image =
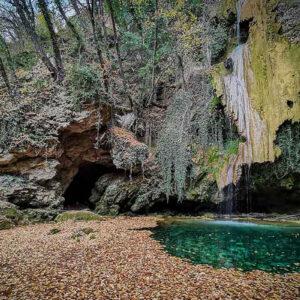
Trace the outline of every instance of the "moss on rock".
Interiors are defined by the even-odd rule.
[[[95,213],[87,211],[69,211],[58,215],[55,220],[57,222],[62,222],[71,220],[74,221],[102,221],[103,219],[101,216]]]
[[[10,219],[4,216],[0,216],[0,230],[4,230],[12,228],[15,226],[14,222]]]

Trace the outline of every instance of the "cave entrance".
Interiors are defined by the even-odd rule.
[[[250,26],[252,21],[253,21],[253,18],[252,18],[245,20],[241,22],[240,23],[240,41],[238,41],[242,44],[246,43],[248,39],[249,35]]]
[[[64,209],[71,210],[77,210],[89,208],[90,209],[94,209],[93,204],[89,202],[89,198],[96,181],[104,174],[110,172],[114,172],[115,169],[105,167],[105,166],[94,163],[85,163],[80,166],[77,173],[74,177],[72,181],[69,185],[64,195],[65,199],[64,205]]]

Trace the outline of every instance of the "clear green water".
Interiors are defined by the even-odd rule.
[[[260,270],[276,273],[296,272],[300,272],[300,227],[281,226],[269,225],[261,225],[250,223],[231,221],[176,221],[171,223],[160,223],[158,227],[152,229],[153,233],[153,237],[161,242],[169,253],[176,256],[189,259],[196,264],[208,264],[216,268],[235,268],[243,271]]]

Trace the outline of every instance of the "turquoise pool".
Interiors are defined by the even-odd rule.
[[[216,268],[234,268],[244,271],[261,270],[275,273],[300,272],[300,227],[269,225],[264,225],[252,223],[232,221],[220,221],[180,220],[172,222],[161,222],[158,227],[152,229],[153,233],[152,237],[158,240],[170,254],[180,257],[189,259],[193,264],[208,264]]]

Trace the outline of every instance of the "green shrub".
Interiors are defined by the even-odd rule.
[[[238,153],[239,145],[239,140],[230,140],[226,142],[225,146],[225,150],[226,154],[231,155],[237,154]]]
[[[24,50],[26,51],[18,52],[18,53],[13,55],[12,58],[15,66],[18,67],[24,68],[26,70],[31,70],[33,66],[37,63],[37,60],[33,52],[31,52]]]
[[[212,56],[213,60],[217,60],[222,54],[226,50],[228,38],[227,32],[226,32],[225,28],[219,26],[213,30],[212,35],[212,41],[211,46]]]
[[[74,104],[75,108],[80,109],[83,104],[88,101],[94,101],[99,100],[99,96],[102,90],[102,82],[101,77],[102,71],[98,68],[94,66],[79,66],[81,67],[76,67],[71,70],[71,73],[68,79],[71,93],[74,98]]]

